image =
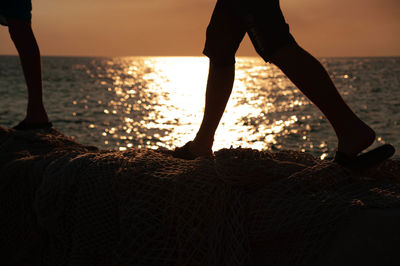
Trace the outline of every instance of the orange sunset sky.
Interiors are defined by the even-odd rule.
[[[200,56],[204,44],[206,27],[209,21],[216,0],[72,0],[33,0],[33,27],[43,55],[92,56],[180,56]],[[302,46],[317,56],[400,56],[400,0],[281,0],[281,6],[295,38]],[[0,26],[0,54],[17,54],[9,37],[7,28]],[[257,55],[247,38],[242,44],[238,56]]]

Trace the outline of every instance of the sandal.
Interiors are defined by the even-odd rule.
[[[391,157],[395,153],[395,149],[391,144],[386,144],[376,148],[372,150],[361,154],[355,157],[350,157],[341,152],[337,151],[333,161],[344,167],[348,168],[352,170],[361,171],[366,169],[374,165],[376,165]]]

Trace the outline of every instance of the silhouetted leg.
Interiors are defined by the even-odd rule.
[[[277,65],[298,88],[319,108],[329,121],[333,127],[338,138],[338,150],[349,156],[354,156],[372,144],[375,139],[375,133],[372,129],[356,116],[344,101],[340,95],[328,74],[319,61],[295,43],[280,48],[269,60]]]
[[[48,117],[43,104],[42,95],[41,61],[39,48],[32,30],[30,23],[20,20],[8,19],[9,32],[12,39],[19,54],[20,59],[25,79],[28,89],[28,99],[27,112],[24,121],[28,124],[35,124],[48,122]]]
[[[212,147],[216,130],[223,114],[231,93],[233,85],[235,72],[235,54],[246,32],[246,28],[232,11],[232,1],[217,1],[216,5],[209,24],[207,28],[205,47],[203,53],[210,58],[210,62],[206,93],[205,109],[201,125],[194,140],[182,147],[175,150],[175,157],[187,159],[194,158],[197,156],[208,156],[212,155]]]
[[[205,109],[202,122],[199,130],[190,147],[191,152],[199,156],[210,156],[212,153],[212,147],[215,133],[228,101],[232,90],[234,79],[235,69],[235,65],[221,66],[214,66],[210,60],[209,74],[206,91],[206,98]]]

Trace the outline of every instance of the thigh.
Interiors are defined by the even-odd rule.
[[[256,50],[265,61],[269,61],[270,56],[281,47],[296,41],[290,33],[289,25],[286,22],[280,7],[279,0],[235,0],[237,4],[235,9],[240,15],[241,19],[246,26],[247,32]]]
[[[217,2],[207,29],[205,47],[203,53],[210,58],[223,64],[230,64],[234,63],[235,54],[246,32],[245,26],[237,15],[233,10],[231,0],[225,1],[221,0]]]

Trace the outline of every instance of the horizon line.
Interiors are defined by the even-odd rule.
[[[207,57],[204,55],[112,55],[114,56],[106,55],[55,55],[49,54],[51,55],[42,54],[41,57],[70,57],[97,58],[106,58],[129,57]],[[349,55],[339,55],[335,56],[333,55],[329,55],[327,56],[317,56],[315,57],[322,58],[381,58],[400,57],[400,55],[353,55],[355,56]],[[236,58],[245,57],[258,58],[262,59],[260,56],[256,55],[237,55]],[[14,56],[16,57],[20,56],[17,53],[13,54],[0,54],[0,56]]]

